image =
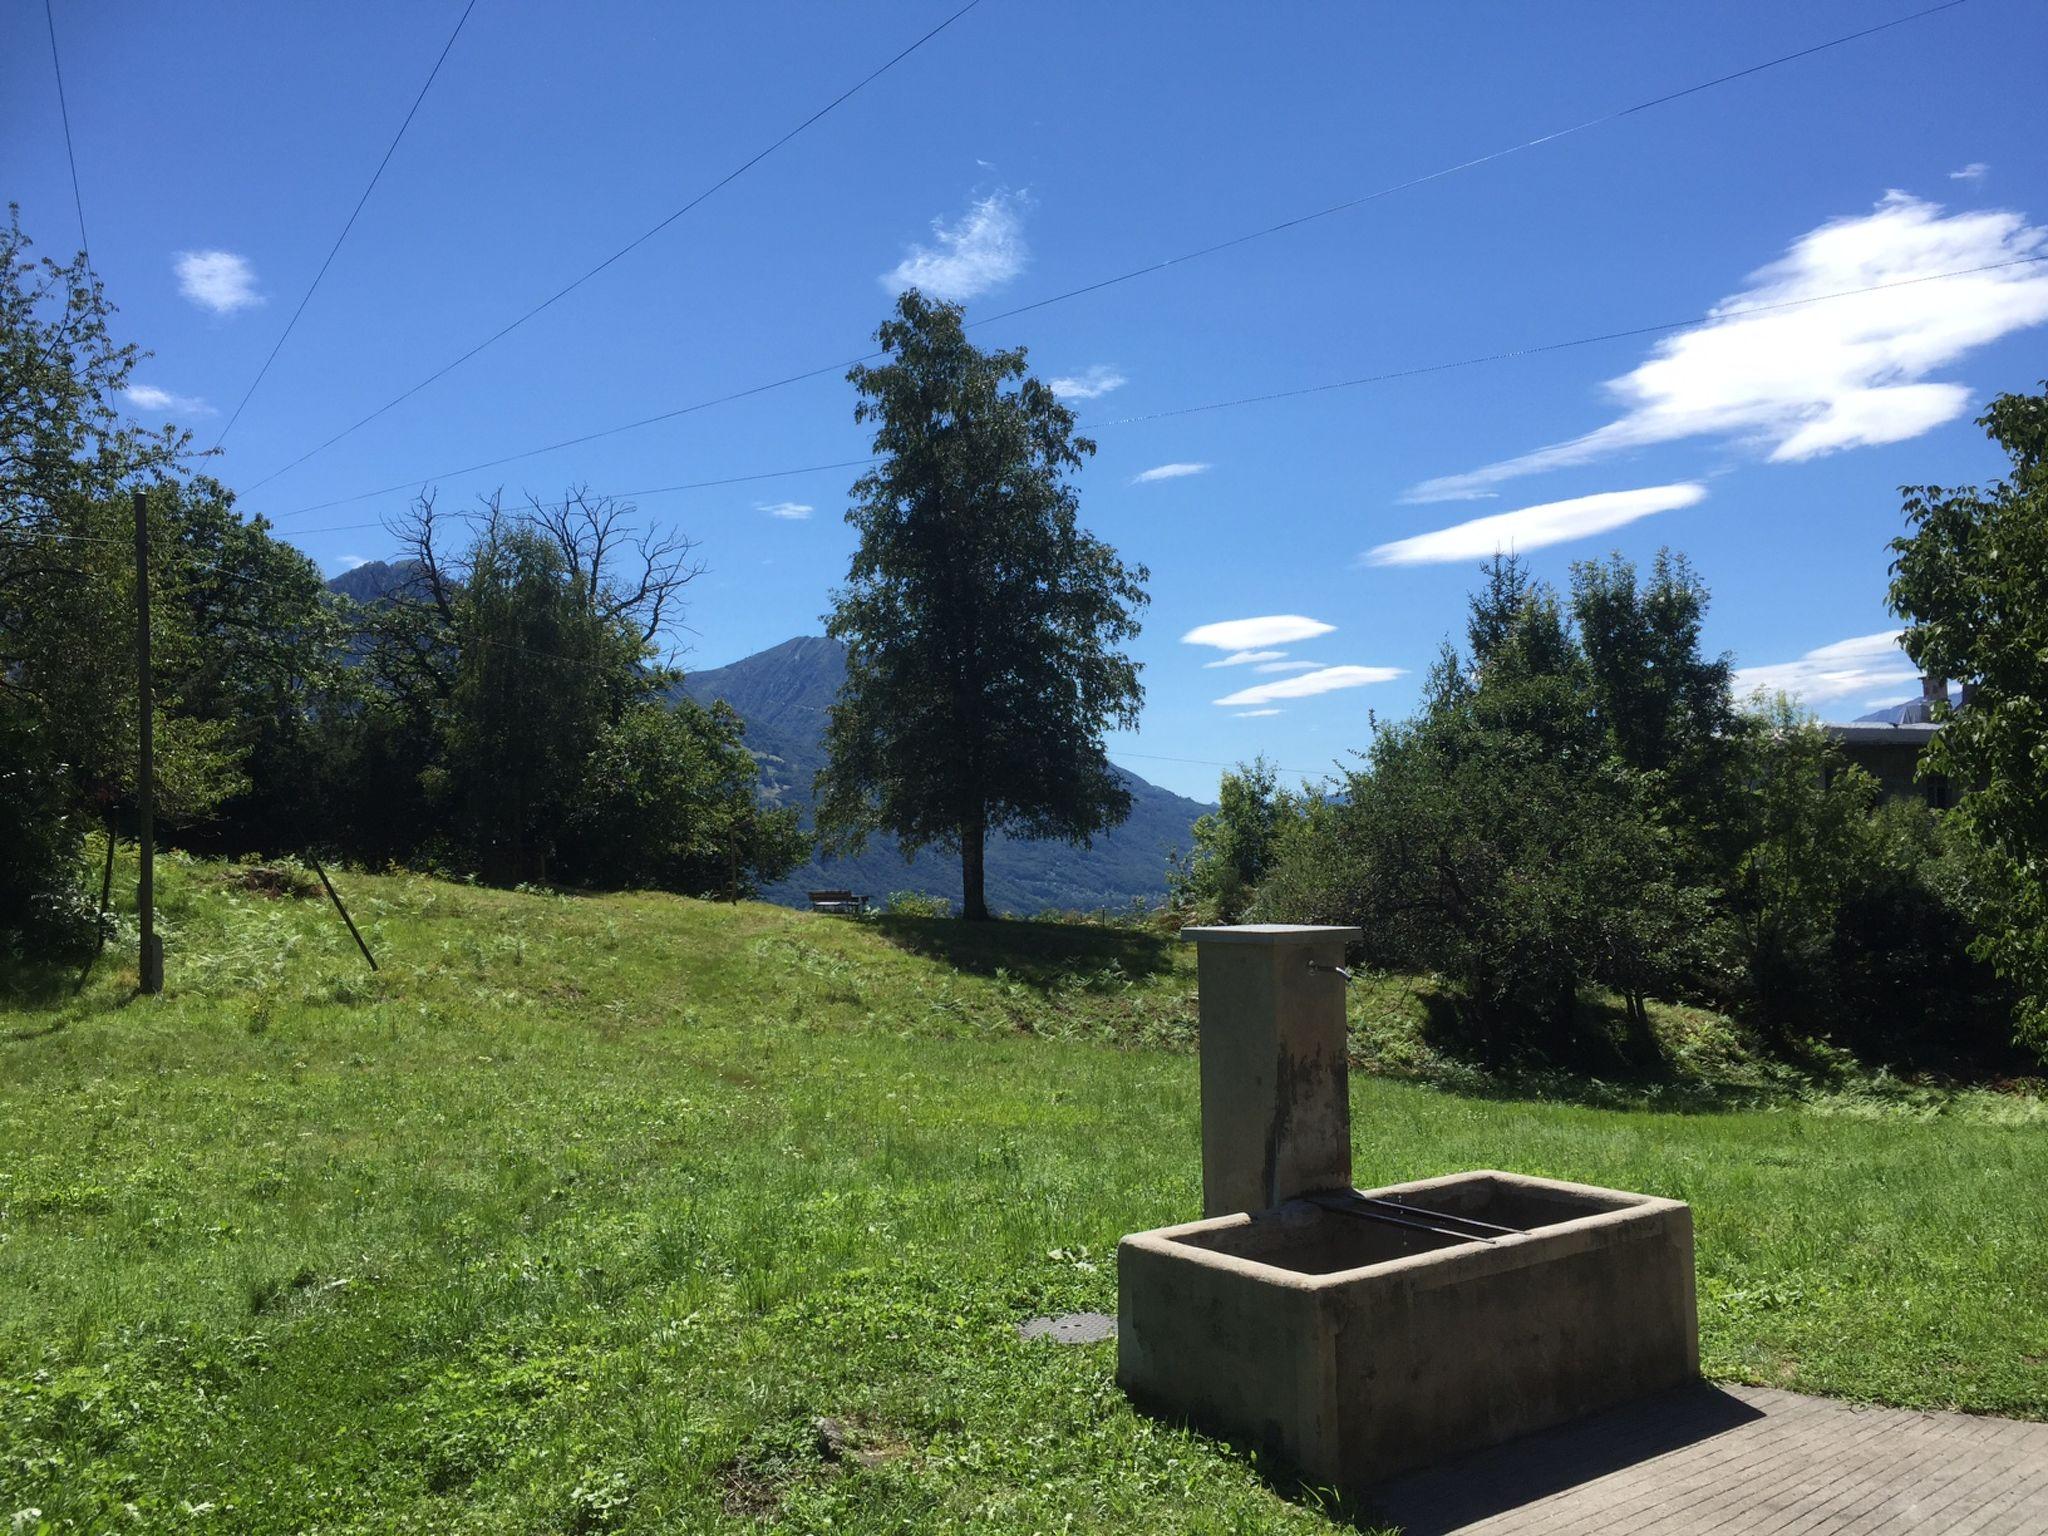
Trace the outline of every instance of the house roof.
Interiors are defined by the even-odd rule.
[[[1893,724],[1861,721],[1847,724],[1827,724],[1822,727],[1831,739],[1843,745],[1923,747],[1940,731],[1941,725],[1925,721]]]

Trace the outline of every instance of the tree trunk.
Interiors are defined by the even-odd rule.
[[[962,830],[961,847],[963,879],[962,916],[967,921],[987,921],[990,915],[986,905],[984,860],[986,832],[985,820],[976,814]]]

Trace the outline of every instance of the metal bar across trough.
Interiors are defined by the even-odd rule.
[[[1303,1197],[1311,1203],[1335,1213],[1466,1241],[1493,1242],[1498,1239],[1486,1234],[1397,1217],[1369,1207],[1383,1206],[1403,1211],[1409,1216],[1428,1217],[1448,1222],[1468,1222],[1469,1218],[1463,1218],[1354,1194],[1334,1193]],[[1514,1235],[1516,1229],[1496,1228],[1505,1235]],[[1489,1226],[1485,1223],[1470,1223],[1474,1225]]]
[[[1396,1201],[1360,1194],[1354,1197],[1364,1202],[1431,1218],[1468,1226],[1477,1227],[1502,1235],[1525,1235],[1525,1229],[1491,1223],[1458,1214],[1431,1210]]]

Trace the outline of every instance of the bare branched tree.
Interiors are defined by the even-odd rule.
[[[446,549],[441,534],[446,515],[438,512],[436,492],[423,492],[403,513],[385,524],[399,548],[397,563],[405,578],[374,611],[369,626],[386,644],[374,647],[372,654],[385,682],[402,696],[422,682],[433,696],[446,701],[453,689],[456,675],[455,597],[468,575],[468,556]]]
[[[636,525],[637,505],[575,486],[557,503],[545,503],[528,494],[526,517],[554,543],[595,611],[609,622],[631,627],[650,645],[676,620],[683,589],[707,569],[695,555],[697,544],[680,533]],[[496,496],[487,503],[491,516],[499,514]]]
[[[528,495],[524,507],[509,511],[500,491],[479,497],[476,512],[442,512],[433,491],[423,492],[401,515],[387,523],[405,577],[370,623],[392,644],[380,648],[381,664],[393,686],[425,684],[434,696],[446,699],[455,679],[457,599],[481,559],[487,558],[515,525],[533,529],[558,552],[580,598],[607,625],[666,651],[664,662],[673,664],[684,588],[707,569],[696,556],[697,544],[681,533],[639,526],[634,505],[578,486],[553,504]],[[448,537],[451,520],[460,527],[456,538]]]

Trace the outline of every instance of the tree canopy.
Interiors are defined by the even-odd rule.
[[[1975,879],[1932,810],[1921,804],[1879,805],[1876,781],[1848,764],[1820,727],[1782,698],[1737,711],[1727,661],[1701,649],[1707,591],[1678,556],[1660,555],[1646,581],[1622,559],[1578,564],[1566,601],[1508,556],[1493,561],[1470,605],[1467,658],[1446,646],[1413,719],[1377,725],[1365,762],[1328,797],[1277,803],[1270,864],[1249,909],[1256,918],[1359,924],[1370,961],[1442,977],[1482,1054],[1583,1058],[1604,1035],[1596,1002],[1603,991],[1621,1003],[1620,1053],[1640,1067],[1656,1053],[1646,1000],[1700,998],[1747,1013],[1780,1043],[1820,1035],[1892,1060],[1994,1058],[2003,1046],[2004,998],[1966,955],[1965,895]]]
[[[1078,496],[1067,478],[1094,449],[1048,386],[1029,374],[1023,349],[983,352],[966,340],[959,307],[931,301],[912,289],[876,333],[888,361],[852,368],[857,422],[872,423],[878,466],[854,484],[847,520],[860,535],[845,585],[835,593],[827,631],[848,645],[847,677],[828,730],[829,763],[820,775],[820,831],[832,846],[857,847],[871,830],[887,828],[908,852],[934,843],[961,852],[965,916],[986,918],[982,853],[991,831],[1083,842],[1127,815],[1130,796],[1103,750],[1105,729],[1135,724],[1142,699],[1137,667],[1120,648],[1137,633],[1148,573],[1078,526]]]
[[[2041,395],[2000,395],[1978,422],[2010,459],[2008,476],[1986,488],[1907,487],[1903,510],[1911,532],[1896,541],[1890,604],[1907,623],[1902,643],[1922,672],[1963,683],[1964,696],[1925,755],[1921,771],[1943,775],[1962,790],[1955,814],[1982,854],[1982,878],[1974,888],[1979,953],[2020,990],[2019,1025],[2037,1047],[2048,1053],[2048,383]]]

